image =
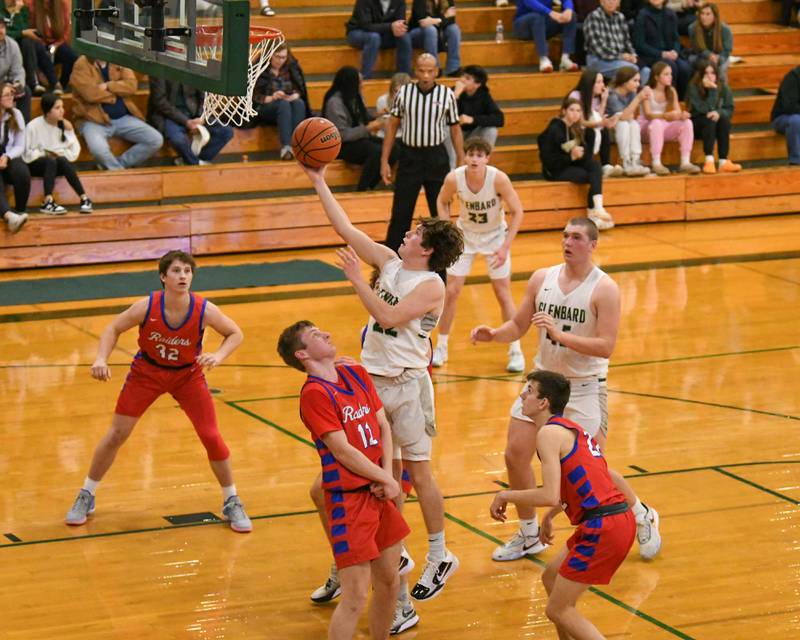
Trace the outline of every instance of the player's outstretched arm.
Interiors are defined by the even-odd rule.
[[[143,298],[121,313],[108,325],[101,335],[96,358],[91,368],[91,374],[93,378],[102,381],[110,380],[111,374],[107,361],[115,346],[120,335],[131,328],[141,324],[144,320],[149,303],[149,298]]]
[[[444,220],[449,220],[451,217],[450,209],[452,200],[457,190],[457,185],[455,172],[451,171],[447,175],[437,197],[437,209],[438,217]]]
[[[391,166],[389,162],[392,149],[395,143],[396,134],[401,122],[397,116],[391,115],[386,124],[384,132],[384,138],[382,146],[381,161],[381,166],[380,171],[384,184],[388,185],[392,183]]]
[[[361,259],[374,267],[380,268],[387,260],[398,257],[396,253],[390,249],[374,241],[352,224],[343,208],[335,198],[325,180],[325,166],[317,169],[300,164],[312,183],[319,197],[326,215],[337,233],[345,242],[353,248]]]
[[[321,435],[322,440],[338,462],[353,473],[373,482],[379,483],[387,488],[386,496],[389,500],[399,493],[399,487],[390,470],[388,471],[370,461],[361,451],[350,445],[343,430],[337,430],[325,433]]]
[[[227,316],[213,303],[207,301],[204,317],[204,324],[212,328],[224,338],[219,348],[214,352],[207,352],[200,354],[197,358],[198,363],[209,370],[222,363],[243,341],[243,332],[235,322]]]
[[[472,343],[483,342],[494,342],[509,343],[519,339],[526,334],[531,325],[533,315],[535,311],[535,299],[544,280],[546,270],[540,268],[530,278],[524,295],[513,318],[494,329],[484,325],[480,325],[472,330],[471,335]]]

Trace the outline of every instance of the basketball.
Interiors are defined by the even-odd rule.
[[[293,153],[298,161],[311,168],[319,168],[333,161],[337,156],[341,147],[341,136],[335,125],[327,119],[319,117],[313,117],[302,121],[298,124],[293,133],[291,143]]]

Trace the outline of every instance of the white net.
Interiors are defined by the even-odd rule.
[[[207,92],[204,97],[203,118],[206,123],[241,126],[257,114],[252,105],[252,98],[255,85],[258,78],[266,68],[275,49],[285,41],[282,33],[276,29],[265,27],[250,26],[250,50],[248,69],[246,94],[241,96],[231,96]],[[198,26],[196,38],[197,44],[197,56],[207,60],[220,60],[222,56],[223,40],[223,30],[221,26]]]

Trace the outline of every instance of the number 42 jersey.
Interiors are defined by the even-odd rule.
[[[148,308],[144,320],[140,326],[138,344],[140,351],[137,357],[141,356],[150,363],[166,368],[184,368],[195,363],[196,357],[201,353],[203,336],[203,319],[207,301],[197,294],[191,293],[188,311],[181,323],[175,327],[170,326],[166,319],[163,291],[155,291],[150,294]]]

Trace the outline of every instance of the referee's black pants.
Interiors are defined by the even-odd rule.
[[[389,225],[385,244],[396,252],[403,241],[406,232],[410,229],[414,211],[420,188],[424,187],[430,215],[437,216],[436,201],[444,180],[450,169],[448,156],[444,143],[438,146],[417,148],[407,146],[398,142],[400,146],[399,152],[391,219]]]

